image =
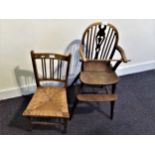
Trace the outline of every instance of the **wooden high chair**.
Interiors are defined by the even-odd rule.
[[[100,22],[99,22],[91,24],[85,31],[84,31],[81,42],[80,51],[82,66],[81,71],[79,77],[82,85],[97,86],[106,88],[106,91],[102,93],[97,92],[93,92],[87,93],[83,92],[77,95],[76,97],[76,101],[73,107],[71,117],[77,104],[77,102],[110,102],[111,104],[111,119],[113,118],[114,104],[118,97],[115,93],[116,84],[120,81],[116,73],[116,70],[121,63],[122,62],[127,63],[128,61],[126,57],[123,49],[118,45],[119,35],[117,30],[116,27],[111,24],[104,24]],[[112,89],[111,90],[107,89],[107,88],[111,87]]]

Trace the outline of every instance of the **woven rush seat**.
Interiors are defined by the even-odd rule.
[[[66,89],[62,87],[40,87],[42,88],[37,88],[37,89],[30,102],[25,110],[23,114],[25,116],[42,117],[58,117],[69,118],[69,113],[67,101]]]
[[[80,94],[78,95],[77,96],[77,100],[81,102],[103,102],[108,101],[106,102],[111,101],[116,101],[118,97],[116,96],[118,95],[112,94]]]
[[[65,55],[54,53],[46,53],[44,52],[36,53],[33,51],[31,51],[31,57],[36,83],[37,88],[31,100],[26,108],[23,113],[23,116],[27,117],[29,121],[29,129],[27,130],[32,130],[33,125],[56,125],[63,126],[64,128],[63,133],[66,133],[67,129],[67,123],[69,116],[68,102],[67,87],[68,78],[69,70],[71,55]],[[47,118],[45,119],[41,119],[40,121],[36,118]],[[55,82],[60,85],[55,86]]]

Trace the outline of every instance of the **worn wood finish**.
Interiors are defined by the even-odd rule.
[[[86,59],[91,60],[95,59],[96,48],[97,44],[96,37],[98,33],[100,28],[98,27],[102,26],[106,26],[105,34],[104,39],[101,46],[97,59],[101,60],[105,59],[104,60],[111,58],[112,58],[113,52],[118,42],[119,38],[118,32],[116,28],[113,25],[109,24],[103,24],[100,22],[98,22],[91,25],[87,28],[83,34],[81,43],[83,46],[83,52],[85,55]]]
[[[67,120],[69,117],[68,101],[67,94],[67,82],[68,78],[69,70],[71,55],[66,56],[64,55],[49,53],[34,53],[32,50],[31,54],[32,62],[36,81],[37,87],[37,88],[31,100],[26,108],[23,113],[23,116],[30,118],[39,118],[43,117],[48,118],[57,118],[66,120],[62,123],[63,122],[39,122],[33,121],[29,122],[32,124],[49,125],[63,125],[64,127],[64,131],[66,131],[67,125]],[[57,86],[43,86],[42,87],[41,82],[50,82],[48,81],[60,82],[64,84],[65,85],[61,87]],[[63,69],[64,65],[66,65],[65,70]],[[39,60],[40,65],[39,67],[38,62]],[[64,75],[61,74],[63,73]]]
[[[118,83],[119,79],[115,73],[111,71],[106,72],[92,71],[83,71],[85,72],[81,72],[80,77],[81,82],[88,85],[109,85]]]
[[[43,125],[47,126],[48,125],[52,125],[53,126],[54,125],[59,126],[60,125],[64,125],[64,123],[60,122],[45,122],[37,121],[33,121],[32,124],[35,125]]]
[[[110,118],[113,119],[114,111],[115,101],[111,101],[110,105],[111,104],[110,114],[111,114]],[[111,91],[113,95],[115,93],[116,89],[116,84],[113,84],[112,87]]]
[[[110,116],[111,120],[113,118],[114,108],[115,101],[117,100],[117,96],[115,93],[115,89],[116,85],[119,81],[119,79],[115,71],[122,62],[127,63],[129,60],[126,58],[124,50],[118,44],[119,38],[119,34],[117,28],[111,24],[104,24],[101,22],[96,22],[87,27],[82,36],[81,44],[80,45],[80,53],[82,65],[81,71],[79,76],[81,83],[81,85],[85,84],[91,86],[103,86],[112,85],[112,89],[110,93],[108,90],[105,94],[99,94],[94,93],[86,94],[81,94],[77,95],[75,104],[74,105],[72,110],[71,117],[72,117],[74,110],[77,105],[77,102],[103,102],[107,101],[111,103],[110,112]],[[119,56],[115,57],[115,52],[119,52]]]
[[[106,72],[110,71],[111,73],[112,69],[109,65],[109,62],[103,61],[85,61],[87,62],[83,62],[83,70],[84,72],[87,71],[104,72]]]
[[[129,62],[131,60],[127,59],[127,58],[123,49],[121,46],[117,45],[116,48],[116,49],[120,54],[122,59],[121,60],[125,63]]]
[[[115,67],[114,68],[115,71],[122,61],[123,62],[127,63],[129,61],[126,57],[123,48],[118,45],[119,38],[119,34],[117,29],[114,25],[107,23],[109,24],[104,24],[101,22],[96,22],[87,27],[82,36],[82,38],[80,48],[80,54],[83,62],[89,61],[92,60],[101,60],[108,61],[113,62],[111,61],[116,61]],[[97,35],[99,31],[99,27],[102,26],[102,27],[106,26],[104,39],[103,40],[101,43],[99,52],[97,59],[95,56],[97,44],[96,41]],[[116,51],[118,51],[120,54],[120,59],[114,59]],[[119,63],[117,62],[118,60],[119,62]]]
[[[34,51],[31,51],[31,56],[34,70],[37,86],[41,86],[40,81],[56,81],[64,83],[64,86],[67,87],[67,82],[69,70],[71,55],[65,56],[65,55],[49,53],[34,53]],[[62,77],[62,72],[65,72],[65,75],[63,76]],[[64,65],[66,69],[65,71],[63,70]],[[40,69],[39,67],[39,62],[41,65]]]
[[[84,102],[105,102],[116,101],[118,97],[116,96],[118,95],[112,94],[81,94],[77,95],[77,101]]]
[[[109,62],[105,61],[86,61],[88,62],[83,62],[83,70],[80,74],[80,79],[82,83],[89,85],[107,85],[111,84],[118,83],[119,79],[117,75],[113,70],[114,69],[110,66]]]

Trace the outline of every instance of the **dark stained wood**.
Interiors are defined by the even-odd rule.
[[[117,75],[115,75],[117,74],[111,71],[106,72],[102,72],[96,71],[98,72],[92,71],[84,71],[86,72],[81,72],[80,77],[81,82],[88,85],[109,85],[113,84],[118,83],[119,79]]]
[[[108,49],[110,42],[113,32],[112,29],[109,35],[110,36],[105,37],[108,38],[107,41],[106,47],[104,52],[105,54],[104,60],[105,59],[106,61],[106,57],[107,53],[111,52],[109,51],[108,50]],[[110,28],[109,27],[109,29],[110,29]]]
[[[81,94],[77,95],[77,100],[81,102],[105,102],[116,101],[118,97],[116,96],[118,95],[112,94]]]
[[[64,123],[58,122],[38,122],[31,121],[32,124],[51,125],[63,125],[64,127],[64,131],[66,131],[67,125],[67,120],[69,117],[68,101],[67,94],[67,85],[69,69],[70,63],[71,55],[66,56],[64,55],[57,54],[51,53],[35,53],[32,50],[31,54],[32,62],[36,81],[37,87],[37,88],[30,102],[26,108],[23,113],[23,116],[30,118],[35,118],[39,117],[39,118],[43,117],[48,118],[56,118],[65,119]],[[41,86],[41,82],[45,81],[43,82],[50,81],[55,81],[59,82],[64,83],[64,87],[54,86]],[[40,60],[41,66],[41,68],[38,67],[36,60]],[[62,69],[64,63],[62,62],[66,62],[66,70]],[[66,73],[62,80],[62,72]],[[41,70],[41,76],[39,75]]]
[[[51,59],[50,57],[50,78],[53,79],[54,79],[54,59]]]
[[[89,52],[91,53],[91,61],[93,59],[94,47],[95,49],[94,43],[95,45],[95,38],[96,38],[94,34],[96,34],[97,28],[95,25],[93,36],[92,40],[93,38],[92,46],[92,50],[93,52]]]
[[[49,125],[64,125],[64,123],[60,122],[45,122],[37,121],[33,121],[32,124],[35,125],[46,125],[44,126]]]
[[[110,70],[109,66],[109,62],[103,61],[85,61],[87,62],[83,62],[83,71],[100,71],[98,72],[104,71],[102,72],[109,71]]]
[[[32,63],[34,71],[35,78],[36,80],[36,84],[38,88],[40,86],[38,78],[38,74],[39,75],[36,68],[36,62],[34,58],[34,51],[31,51],[31,55]]]
[[[111,104],[110,114],[110,118],[113,119],[114,111],[115,102],[113,101],[109,104]]]
[[[40,81],[57,81],[61,82],[65,84],[65,87],[67,84],[68,75],[69,67],[70,63],[71,55],[67,56],[58,54],[48,53],[34,53],[32,50],[31,54],[33,65],[35,75],[37,86],[40,86]],[[39,59],[41,60],[41,64],[42,70],[41,69],[42,74],[40,76],[39,73],[39,67],[37,65],[36,60],[40,60]],[[63,65],[62,64],[63,62],[67,62],[67,64],[66,71],[62,70]],[[64,73],[65,71],[65,76],[63,80],[61,75],[63,71]],[[50,75],[51,76],[47,77],[47,71],[48,73],[47,66],[49,66],[49,71],[48,75]]]
[[[113,118],[114,108],[115,101],[117,100],[117,96],[115,93],[115,89],[116,85],[119,81],[119,79],[115,71],[122,62],[128,63],[126,62],[130,61],[126,58],[124,50],[118,45],[119,38],[119,34],[117,28],[111,24],[104,24],[101,22],[96,22],[87,27],[82,36],[80,48],[80,53],[82,65],[81,71],[79,76],[81,83],[81,85],[86,84],[84,85],[95,86],[112,86],[112,89],[110,93],[106,88],[106,90],[105,94],[101,94],[97,92],[96,93],[92,92],[86,95],[84,91],[82,94],[77,95],[75,103],[74,103],[72,111],[71,116],[72,117],[74,110],[77,105],[77,102],[103,102],[107,101],[111,103],[110,112],[110,116],[111,120]],[[120,56],[119,58],[114,56],[116,52],[119,52]]]
[[[86,53],[86,58],[90,60],[93,60],[93,56],[95,51],[96,41],[95,42],[96,36],[99,30],[99,26],[102,25],[107,27],[106,29],[107,33],[105,33],[105,37],[103,42],[103,46],[102,44],[100,50],[101,53],[99,59],[103,59],[110,58],[111,54],[112,56],[113,48],[115,48],[118,42],[119,37],[117,29],[112,25],[110,24],[102,24],[101,22],[97,22],[97,23],[92,24],[87,28],[86,29],[84,33],[83,32],[82,40],[81,44],[84,45],[82,46],[87,48],[83,48],[83,52]]]
[[[109,42],[108,43],[106,51],[105,60],[107,60],[112,46],[112,44],[114,41],[114,34],[111,34],[113,35],[109,37],[111,37]]]
[[[106,53],[105,52],[106,45],[108,41],[108,37],[110,32],[110,29],[108,29],[107,36],[105,39],[105,41],[103,45],[101,56],[102,59],[104,59]]]

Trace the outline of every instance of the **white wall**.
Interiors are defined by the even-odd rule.
[[[0,20],[0,84],[0,98],[5,98],[18,95],[21,93],[19,87],[21,86],[17,74],[19,75],[23,70],[23,74],[29,74],[30,78],[33,73],[32,70],[32,66],[30,56],[30,50],[53,52],[58,51],[65,51],[67,47],[72,41],[80,39],[83,32],[86,27],[91,23],[98,20]],[[118,28],[120,36],[120,45],[125,49],[127,57],[133,61],[127,64],[122,66],[118,72],[120,74],[126,74],[145,70],[155,68],[155,20],[101,20],[107,22],[107,21],[112,23]],[[8,93],[10,90],[10,94]]]

